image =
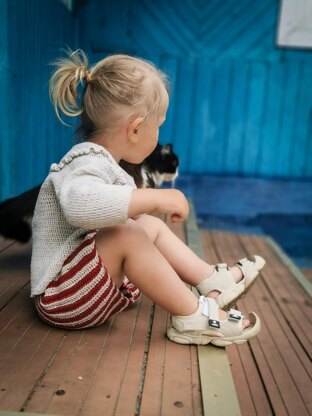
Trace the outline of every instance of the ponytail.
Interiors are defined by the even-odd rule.
[[[52,102],[57,116],[60,121],[65,124],[60,115],[59,110],[65,115],[69,117],[75,117],[81,115],[83,110],[79,103],[78,87],[83,81],[87,82],[90,81],[91,77],[88,67],[88,59],[82,50],[79,49],[75,51],[68,50],[66,58],[61,58],[54,62],[55,67],[57,68],[54,74],[52,75],[49,88],[50,98]]]

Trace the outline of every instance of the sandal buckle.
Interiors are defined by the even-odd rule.
[[[240,321],[242,318],[241,312],[234,309],[230,309],[229,314],[229,320],[238,321]]]
[[[220,327],[220,322],[217,320],[211,319],[210,318],[208,322],[210,327],[219,329]]]

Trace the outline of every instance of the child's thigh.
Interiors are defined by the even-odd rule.
[[[119,286],[123,282],[124,276],[123,267],[124,261],[129,255],[134,254],[134,251],[139,247],[145,246],[149,241],[149,237],[142,227],[133,220],[129,220],[124,224],[110,227],[106,227],[98,231],[95,238],[96,247],[101,259],[108,271],[115,284]]]

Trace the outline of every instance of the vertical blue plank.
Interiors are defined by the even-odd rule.
[[[224,162],[224,148],[226,140],[227,124],[227,111],[229,106],[230,80],[230,60],[223,60],[215,63],[212,85],[211,98],[211,125],[213,128],[213,134],[210,134],[207,141],[207,146],[204,150],[208,159],[206,170],[207,172],[216,173],[222,173],[222,166]],[[203,169],[204,165],[199,168]]]
[[[242,160],[241,171],[242,173],[254,176],[257,172],[258,168],[258,155],[260,144],[262,131],[263,117],[266,87],[266,75],[267,73],[265,64],[261,63],[250,63],[250,78],[248,87],[247,110],[245,124],[244,141],[242,151]]]
[[[297,101],[299,83],[300,65],[298,61],[292,61],[284,64],[285,66],[285,74],[284,93],[281,110],[281,121],[278,146],[278,156],[275,161],[275,171],[274,169],[275,176],[282,177],[290,176],[290,163],[292,150],[292,143],[296,138],[295,104]]]
[[[265,104],[264,111],[263,128],[259,152],[259,165],[258,174],[266,176],[273,176],[275,173],[275,164],[278,157],[276,156],[280,154],[279,143],[280,128],[282,112],[282,105],[284,97],[285,85],[284,80],[285,76],[284,72],[285,66],[279,63],[273,63],[268,66],[268,78],[267,87],[265,91]]]
[[[173,143],[173,131],[174,125],[173,127],[174,120],[173,120],[175,108],[175,101],[174,99],[176,87],[175,83],[177,67],[177,61],[175,57],[170,57],[166,55],[166,56],[161,57],[159,65],[160,69],[167,75],[169,82],[169,86],[170,90],[169,92],[170,98],[169,96],[170,101],[165,123],[161,129],[159,137],[161,144]]]
[[[247,86],[248,76],[247,64],[235,61],[232,68],[231,91],[229,113],[229,129],[227,135],[227,144],[225,149],[224,172],[231,174],[238,174],[240,171],[240,156],[242,147],[244,131],[244,122],[246,115]]]
[[[11,177],[11,168],[10,139],[11,129],[10,116],[11,114],[8,110],[10,100],[11,92],[9,88],[12,84],[10,81],[10,72],[8,50],[8,39],[7,35],[8,27],[8,11],[9,3],[6,1],[1,1],[0,4],[0,92],[0,118],[1,122],[0,139],[0,201],[6,198],[10,195]]]
[[[186,60],[182,58],[178,61],[178,68],[176,80],[176,93],[174,98],[175,104],[174,126],[173,130],[174,138],[174,145],[175,151],[179,157],[180,161],[180,170],[185,173],[190,172],[190,163],[191,159],[190,156],[191,140],[195,139],[193,132],[193,119],[192,121],[194,107],[193,106],[194,71],[194,63],[191,59]]]
[[[213,71],[210,60],[207,58],[198,63],[196,70],[196,79],[194,87],[194,100],[192,116],[192,138],[193,138],[190,149],[191,149],[190,154],[189,169],[195,173],[205,170],[209,170],[211,158],[209,156],[209,144],[216,131],[211,119],[212,94],[211,87]]]
[[[302,61],[301,66],[299,82],[300,82],[300,93],[296,102],[296,139],[293,144],[293,148],[291,166],[291,176],[296,177],[304,177],[306,169],[305,163],[307,151],[311,142],[311,137],[309,137],[309,126],[312,103],[311,93],[312,89],[312,78],[311,63]]]
[[[307,148],[305,154],[305,172],[304,170],[305,177],[310,178],[312,177],[312,109],[310,108],[309,118],[308,122],[307,133]]]

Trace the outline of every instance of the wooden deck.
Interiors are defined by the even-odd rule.
[[[285,259],[270,240],[262,237],[205,231],[201,233],[204,254],[209,262],[226,261],[230,263],[248,254],[257,253],[266,257],[267,265],[254,287],[238,305],[243,311],[254,310],[259,313],[262,323],[262,333],[246,345],[227,347],[226,352],[213,346],[202,347],[184,346],[170,342],[164,335],[169,315],[143,296],[140,302],[99,328],[89,330],[69,331],[50,328],[38,319],[33,309],[29,296],[29,265],[31,246],[0,241],[0,415],[20,412],[65,415],[107,416],[112,415],[172,416],[179,415],[199,415],[208,414],[222,415],[214,410],[215,404],[223,401],[224,407],[233,408],[233,414],[226,411],[221,414],[233,415],[239,414],[234,401],[228,400],[231,380],[224,365],[223,354],[228,355],[241,414],[245,416],[260,415],[291,415],[302,416],[312,414],[311,351],[311,300],[294,277],[294,269],[285,263]],[[184,239],[184,230],[179,225],[173,230]]]
[[[204,232],[202,235],[205,252],[208,260],[212,263],[222,259],[230,264],[241,256],[242,252],[247,254],[258,253],[266,259],[267,263],[256,284],[246,296],[237,305],[240,310],[245,311],[255,310],[261,318],[262,328],[261,333],[247,344],[227,347],[227,351],[239,401],[242,415],[312,415],[312,384],[311,380],[312,372],[311,358],[312,348],[312,329],[311,298],[298,283],[297,279],[305,279],[292,264],[293,271],[289,269],[289,264],[285,264],[285,259],[280,251],[270,239],[256,236],[232,234],[219,232]]]

